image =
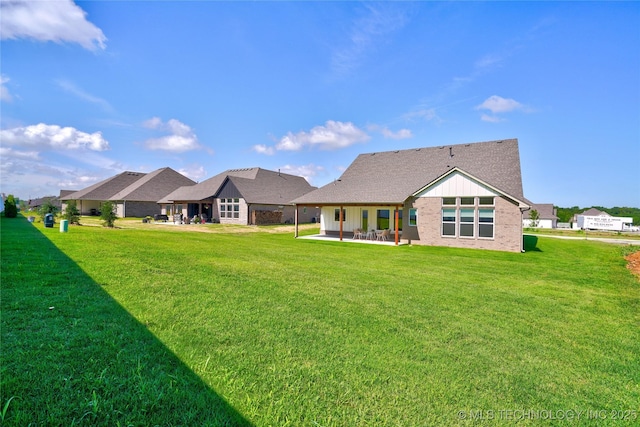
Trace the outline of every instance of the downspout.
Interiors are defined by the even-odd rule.
[[[295,225],[294,238],[298,238],[298,204],[294,205],[295,210],[294,211],[294,223]]]

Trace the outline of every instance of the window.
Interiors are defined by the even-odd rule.
[[[220,218],[239,218],[239,199],[227,198],[221,198],[220,201]]]
[[[494,238],[494,209],[478,209],[478,236],[481,238]]]
[[[479,197],[479,205],[482,206],[493,206],[494,204],[494,197]]]
[[[340,209],[335,209],[334,214],[334,218],[336,222],[339,222],[340,220]],[[346,221],[346,209],[343,209],[342,212],[342,220],[343,222]]]
[[[475,197],[461,197],[460,200],[460,205],[467,206],[471,206],[475,205]]]
[[[390,211],[387,209],[380,209],[378,210],[377,211],[377,221],[376,225],[378,230],[382,230],[390,228],[389,227],[389,215]]]
[[[442,199],[442,204],[445,205],[456,205],[456,198],[454,197],[445,197],[443,198]]]
[[[474,237],[475,210],[476,209],[470,208],[464,208],[460,210],[460,226],[459,233],[460,237]]]
[[[368,230],[368,210],[362,210],[362,229],[364,230]]]
[[[465,197],[460,198],[452,197],[446,197],[442,198],[442,236],[466,238],[481,238],[490,239],[494,238],[495,222],[495,209],[490,207],[495,205],[495,197]],[[410,225],[414,225],[417,221],[412,218],[413,208],[410,212]]]
[[[413,209],[409,209],[409,226],[417,226],[417,209],[411,208]]]
[[[456,222],[456,208],[447,208],[442,210],[442,236],[455,236]]]

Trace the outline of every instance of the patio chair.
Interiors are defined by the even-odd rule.
[[[364,234],[363,230],[359,228],[356,228],[353,233],[353,239],[362,239],[362,238]]]
[[[386,229],[377,235],[377,240],[383,241],[387,241],[389,239],[390,235],[390,230],[388,229]]]

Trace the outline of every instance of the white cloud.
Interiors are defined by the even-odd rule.
[[[495,114],[496,113],[502,113],[509,112],[521,109],[524,109],[524,106],[518,102],[512,99],[503,98],[497,95],[493,95],[484,101],[483,103],[476,107],[476,109],[481,110],[488,110]]]
[[[379,44],[386,42],[386,38],[393,32],[403,27],[407,20],[404,11],[399,10],[396,5],[390,6],[382,4],[375,5],[369,4],[365,4],[366,10],[365,14],[354,21],[349,36],[349,42],[343,47],[334,52],[332,58],[332,66],[333,72],[339,76],[347,74],[359,67],[367,56],[376,49]]]
[[[316,146],[321,149],[330,150],[340,148],[344,148],[359,142],[364,142],[370,139],[368,134],[350,122],[344,122],[329,120],[322,126],[317,126],[313,128],[308,132],[302,131],[295,134],[291,132],[281,138],[275,147],[277,150],[294,151],[298,151],[307,146]]]
[[[145,142],[145,146],[149,149],[154,150],[162,150],[180,153],[202,148],[198,141],[197,137],[191,128],[187,125],[175,119],[171,119],[165,123],[158,117],[153,117],[143,123],[143,126],[150,129],[166,131],[172,134],[150,139]]]
[[[435,121],[440,122],[441,120],[437,114],[435,108],[431,108],[427,109],[422,109],[414,111],[404,114],[403,118],[408,121],[414,121],[418,119],[426,121]]]
[[[286,165],[280,168],[281,172],[293,175],[301,176],[305,178],[307,182],[312,183],[313,179],[320,173],[324,172],[325,170],[322,166],[318,166],[311,163],[307,165],[298,165],[300,166],[292,165]]]
[[[264,144],[257,144],[252,147],[252,150],[257,152],[258,153],[268,155],[273,155],[275,152],[274,148],[268,146]]]
[[[71,150],[86,149],[96,151],[103,151],[109,149],[109,143],[105,140],[100,132],[96,132],[91,134],[80,131],[72,127],[61,127],[57,125],[48,125],[40,122],[40,124],[23,127],[19,127],[0,131],[0,138],[5,145],[24,147],[32,147],[40,149],[67,150]]]
[[[492,123],[498,123],[506,120],[504,119],[496,116],[492,116],[487,114],[482,114],[481,116],[481,120],[484,121]]]
[[[29,160],[33,161],[40,160],[39,152],[35,151],[23,151],[15,150],[11,148],[7,147],[0,147],[0,158],[9,158],[25,160]]]
[[[105,100],[90,94],[79,88],[74,84],[68,81],[64,80],[57,80],[56,82],[59,87],[85,101],[95,104],[99,106],[103,109],[108,112],[112,112],[113,110],[112,106]]]
[[[9,89],[4,84],[10,81],[10,79],[4,75],[0,75],[0,100],[6,102],[10,102],[13,100],[13,96],[10,94]]]
[[[385,138],[392,139],[405,139],[413,137],[411,130],[407,129],[401,129],[395,132],[391,131],[387,126],[381,126],[374,124],[367,126],[367,130],[374,132],[380,132]]]
[[[521,111],[527,113],[532,111],[532,109],[513,99],[504,98],[496,95],[493,95],[485,100],[483,103],[474,108],[477,110],[487,110],[493,114],[491,115],[483,113],[481,117],[481,120],[494,123],[505,121],[505,119],[496,115],[501,114],[517,111]]]
[[[207,176],[207,173],[203,166],[199,165],[193,165],[188,167],[179,169],[178,172],[187,177],[197,182],[201,181],[201,180]]]
[[[41,1],[19,0],[0,1],[0,11],[2,15],[2,25],[0,31],[1,39],[13,39],[26,38],[42,41],[65,42],[78,43],[87,50],[105,49],[107,39],[101,30],[86,19],[86,13],[71,0]]]

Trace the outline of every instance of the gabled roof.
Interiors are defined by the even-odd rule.
[[[134,172],[126,171],[102,181],[84,189],[64,195],[61,200],[93,200],[104,201],[108,200],[117,201],[145,201],[156,202],[166,194],[183,185],[192,185],[196,183],[170,168],[166,167],[149,173]]]
[[[517,139],[502,140],[372,153],[359,155],[338,180],[292,201],[297,204],[379,204],[383,203],[399,204],[426,185],[433,182],[453,169],[457,168],[497,189],[501,192],[517,200],[526,201],[523,195],[518,143]]]
[[[170,168],[165,167],[145,175],[136,181],[112,196],[109,200],[116,201],[143,201],[156,202],[169,193],[182,186],[196,185],[195,181],[190,179]]]
[[[229,183],[235,186],[247,203],[256,204],[288,204],[294,198],[314,189],[303,177],[272,171],[256,167],[241,169],[230,169],[193,186],[179,188],[161,199],[159,203],[185,202],[189,201],[194,202],[218,197],[222,189]]]
[[[456,174],[459,174],[494,192],[511,199],[521,207],[531,207],[531,202],[524,198],[520,199],[514,197],[506,193],[492,185],[476,177],[457,167],[454,167],[438,178],[424,186],[420,189],[412,194],[412,196],[418,196],[425,191],[441,183],[446,179]]]
[[[611,216],[608,213],[595,208],[591,208],[587,210],[586,210],[579,214],[577,215],[590,216]]]
[[[229,181],[233,183],[247,203],[254,204],[288,204],[294,199],[317,188],[313,187],[302,177],[258,168],[255,178],[251,179],[235,176],[230,176]]]
[[[104,201],[108,200],[120,191],[137,181],[145,175],[145,173],[126,171],[106,179],[86,188],[67,195],[62,198],[62,200],[93,200]]]
[[[554,204],[532,204],[531,209],[524,212],[523,215],[523,219],[530,219],[530,213],[533,209],[537,211],[540,219],[552,219],[550,220],[558,219],[555,213]]]
[[[250,178],[254,178],[259,168],[247,168],[245,169],[231,169],[214,176],[193,186],[186,186],[178,188],[158,201],[158,203],[171,203],[175,201],[200,201],[213,198],[218,192],[220,188],[228,176],[236,176]]]

